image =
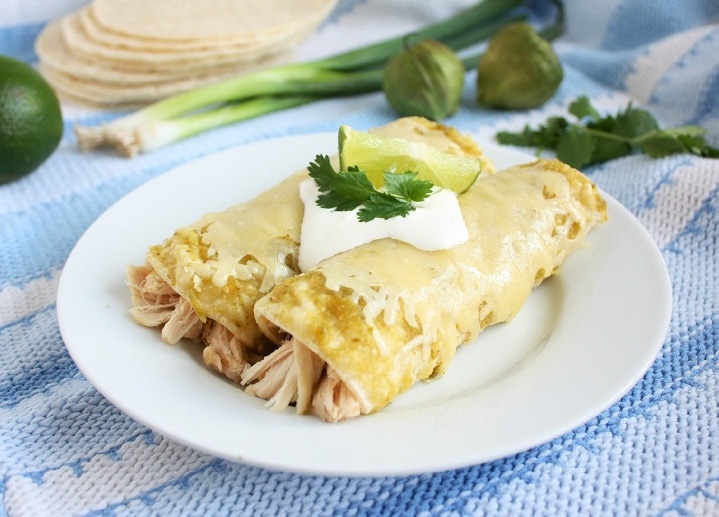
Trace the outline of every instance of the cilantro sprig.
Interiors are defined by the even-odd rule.
[[[495,136],[500,143],[504,144],[539,148],[539,152],[546,149],[555,151],[558,159],[577,168],[588,165],[604,162],[634,153],[644,153],[653,158],[663,157],[673,154],[688,153],[711,158],[719,158],[719,150],[708,145],[704,137],[706,130],[697,126],[683,126],[662,129],[652,114],[646,110],[634,107],[630,101],[626,108],[615,115],[601,115],[591,104],[587,96],[580,96],[570,104],[568,111],[576,120],[572,121],[560,116],[549,117],[545,123],[533,128],[526,126],[520,133],[500,132]]]
[[[384,172],[385,189],[381,191],[376,189],[363,171],[356,167],[350,167],[348,171],[336,171],[327,155],[317,155],[315,160],[308,165],[309,174],[316,182],[321,193],[316,201],[320,207],[342,211],[351,211],[358,208],[358,221],[367,222],[377,218],[388,219],[398,216],[405,217],[417,207],[413,204],[424,200],[430,195],[434,185],[429,181],[417,179],[417,173],[410,171],[402,173]]]

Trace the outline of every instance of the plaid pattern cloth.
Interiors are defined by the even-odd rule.
[[[176,443],[146,428],[116,409],[88,383],[70,358],[59,332],[55,305],[59,273],[78,238],[106,208],[137,186],[175,166],[222,149],[277,136],[335,130],[342,123],[366,129],[394,118],[381,93],[324,101],[212,131],[131,160],[100,153],[79,154],[72,128],[75,123],[91,124],[115,118],[121,113],[64,105],[65,134],[57,152],[33,174],[0,189],[0,516],[114,515],[719,515],[719,161],[683,155],[654,160],[635,155],[585,169],[593,181],[628,208],[643,224],[657,244],[668,267],[673,289],[673,312],[667,337],[654,364],[625,397],[580,427],[544,445],[501,460],[442,473],[380,478],[340,478],[273,472],[212,457]],[[709,143],[719,146],[719,4],[714,0],[608,0],[604,2],[567,1],[567,31],[555,44],[565,68],[565,79],[556,96],[543,107],[525,112],[498,113],[479,109],[473,102],[473,72],[469,72],[464,109],[445,122],[479,138],[491,138],[498,129],[516,130],[562,112],[577,95],[588,95],[599,110],[614,113],[631,101],[650,110],[665,125],[697,124],[707,128]],[[470,1],[424,2],[373,0],[341,0],[332,16],[298,52],[298,59],[310,58],[423,26],[467,6]],[[81,0],[0,0],[0,53],[36,63],[33,41],[47,21],[83,6]],[[528,2],[536,20],[548,10],[547,1]]]

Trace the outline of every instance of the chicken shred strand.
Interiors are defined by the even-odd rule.
[[[242,382],[246,387],[245,391],[252,395],[268,400],[268,406],[274,410],[282,410],[294,403],[299,414],[309,413],[319,417],[328,422],[334,422],[359,415],[361,411],[359,401],[334,371],[316,354],[294,337],[282,343],[277,350],[246,370],[242,377]]]
[[[161,333],[163,341],[169,344],[175,344],[183,338],[204,343],[203,359],[208,366],[236,382],[240,381],[241,373],[252,363],[260,359],[251,351],[247,350],[241,338],[236,337],[223,325],[210,319],[204,322],[200,318],[190,303],[173,290],[171,286],[150,267],[146,266],[129,266],[127,273],[127,282],[132,298],[132,306],[129,313],[138,324],[149,327],[162,327]]]
[[[127,280],[132,298],[132,307],[129,313],[137,323],[149,327],[155,327],[165,324],[170,318],[180,297],[169,285],[150,268],[146,266],[131,266],[127,272]]]
[[[225,326],[211,320],[203,327],[202,340],[206,345],[203,351],[203,359],[206,365],[218,372],[223,374],[235,382],[239,383],[244,370],[249,367],[250,362],[249,353],[238,338],[231,333]]]
[[[180,298],[175,307],[170,318],[164,325],[161,333],[163,341],[169,344],[176,344],[180,339],[186,338],[196,342],[201,336],[203,327],[203,323],[189,302],[185,298]]]

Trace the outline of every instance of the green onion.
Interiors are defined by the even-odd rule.
[[[85,151],[102,146],[114,146],[120,154],[127,156],[149,151],[213,128],[309,103],[326,97],[352,95],[381,90],[383,68],[387,60],[403,48],[404,35],[314,61],[277,66],[224,80],[168,97],[109,123],[95,127],[78,126],[75,130],[80,148]],[[432,38],[441,40],[457,51],[470,47],[484,41],[502,27],[517,20],[518,16],[512,12],[522,0],[486,0],[446,20],[429,26],[413,34],[417,40]],[[465,58],[466,67],[476,62],[476,58]]]
[[[476,31],[484,24],[506,15],[509,11],[521,4],[521,0],[485,0],[441,22],[428,26],[421,30],[412,33],[412,37],[418,41],[425,39],[436,39],[444,42],[456,50],[461,50],[451,45],[450,40],[469,31]],[[384,65],[388,59],[404,49],[406,34],[348,52],[315,61],[314,64],[323,68],[354,70],[373,65]],[[461,48],[480,41],[485,38],[480,38],[470,42],[463,42]]]
[[[147,121],[131,129],[119,129],[115,132],[116,146],[119,152],[127,156],[132,156],[138,152],[156,149],[190,136],[225,125],[238,122],[277,111],[291,108],[316,101],[318,97],[312,96],[296,96],[274,97],[268,96],[255,98],[242,102],[225,104],[215,109],[185,116],[180,119],[159,120]],[[143,147],[137,147],[141,143]]]

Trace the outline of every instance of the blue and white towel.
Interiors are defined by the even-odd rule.
[[[118,515],[719,515],[719,161],[683,155],[654,160],[635,155],[585,169],[592,179],[639,218],[657,244],[668,267],[673,289],[673,313],[667,338],[653,366],[624,398],[585,424],[545,445],[498,461],[443,473],[381,478],[336,478],[273,472],[211,457],[173,442],[145,428],[112,406],[83,378],[66,350],[58,329],[55,301],[59,275],[71,249],[88,226],[110,205],[137,186],[179,164],[222,149],[275,136],[333,130],[342,122],[362,128],[382,124],[394,117],[380,93],[326,101],[213,131],[130,161],[103,153],[79,154],[71,126],[109,120],[118,114],[64,106],[65,135],[58,151],[35,173],[0,190],[0,516]],[[719,147],[719,4],[714,0],[611,0],[601,1],[567,0],[567,32],[555,43],[567,73],[559,92],[545,107],[527,112],[498,114],[475,107],[469,79],[463,109],[446,122],[478,137],[491,138],[498,129],[515,130],[564,112],[570,101],[585,93],[601,111],[614,112],[631,101],[652,111],[664,125],[698,124],[708,129],[709,143]],[[308,58],[413,29],[442,18],[471,2],[457,0],[439,3],[386,0],[344,0],[318,34],[300,49],[299,58]],[[44,23],[83,5],[84,0],[0,0],[0,52],[34,63],[33,41]],[[547,8],[545,1],[528,2],[538,17]]]

